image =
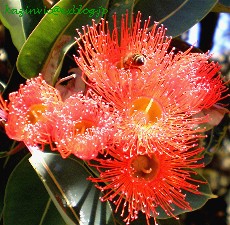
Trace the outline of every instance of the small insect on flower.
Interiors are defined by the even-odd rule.
[[[129,53],[128,55],[124,57],[122,63],[122,67],[125,69],[140,69],[140,67],[145,65],[146,63],[146,58],[143,54],[137,53]]]
[[[196,125],[207,123],[210,119],[206,116],[194,119],[193,116],[200,112],[211,107],[224,97],[223,93],[227,90],[219,73],[220,67],[218,63],[210,62],[210,54],[192,53],[191,48],[184,52],[180,52],[176,53],[170,46],[171,38],[166,36],[166,27],[155,22],[150,32],[149,29],[150,19],[145,21],[143,28],[141,28],[141,13],[138,13],[136,19],[134,17],[130,28],[128,25],[128,14],[121,19],[121,28],[117,27],[116,16],[114,16],[114,29],[111,31],[107,31],[108,24],[103,20],[98,25],[94,23],[90,26],[83,28],[83,34],[78,33],[83,43],[79,43],[79,57],[75,56],[75,60],[82,71],[86,76],[85,82],[98,94],[113,105],[115,109],[120,111],[124,118],[119,128],[120,132],[115,137],[119,143],[123,139],[128,146],[137,140],[141,145],[154,146],[160,145],[164,149],[164,143],[168,143],[172,146],[181,150],[188,147],[194,147],[197,139],[203,137],[201,135],[204,129]],[[142,148],[149,151],[152,148]],[[148,154],[145,151],[141,154]],[[120,28],[120,34],[117,32]]]

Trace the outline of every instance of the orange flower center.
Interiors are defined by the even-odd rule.
[[[74,127],[75,127],[75,135],[80,134],[84,134],[88,129],[93,127],[94,125],[95,124],[91,121],[83,120],[80,122],[76,123]]]
[[[138,155],[133,159],[131,163],[131,168],[132,166],[133,170],[132,176],[136,178],[142,178],[148,181],[149,180],[151,180],[155,178],[158,172],[159,168],[159,162],[155,156],[153,155],[150,156],[146,155]]]
[[[161,118],[163,113],[160,104],[153,99],[151,98],[144,97],[140,97],[132,102],[132,106],[130,110],[130,114],[133,118],[138,124],[149,125],[153,125],[157,120]]]
[[[34,124],[39,121],[46,121],[46,118],[44,117],[44,113],[47,109],[47,107],[41,104],[35,104],[31,106],[30,105],[30,109],[28,113],[27,114],[28,121],[32,124]]]

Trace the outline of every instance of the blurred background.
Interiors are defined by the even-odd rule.
[[[194,212],[187,214],[184,223],[187,225],[230,225],[230,125],[229,114],[222,121],[217,128],[209,132],[210,142],[209,151],[215,152],[213,160],[202,172],[205,177],[209,180],[212,190],[219,198],[209,200],[203,208]],[[210,51],[213,60],[218,62],[222,67],[221,71],[224,81],[230,81],[230,13],[217,13],[211,12],[199,23],[198,23],[189,30],[181,35],[182,39],[192,45],[194,45],[204,52]]]

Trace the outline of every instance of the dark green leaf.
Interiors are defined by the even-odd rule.
[[[93,183],[87,180],[90,174],[83,165],[83,161],[70,159],[63,159],[58,155],[50,153],[44,153],[40,151],[34,151],[33,155],[29,160],[38,174],[59,211],[65,221],[68,225],[75,224],[92,224],[103,225],[107,224],[111,225],[115,223],[109,203],[102,203],[99,199],[101,195],[100,191],[94,187]]]
[[[195,194],[187,191],[183,191],[183,194],[186,194],[186,201],[189,202],[190,205],[192,209],[191,211],[197,210],[198,209],[202,207],[209,199],[213,198],[217,197],[216,196],[212,194],[209,184],[207,182],[201,175],[197,174],[196,175],[192,175],[192,179],[197,180],[195,181],[200,181],[200,183],[196,182],[196,184],[199,184],[199,188],[198,189],[200,192],[200,194]],[[189,211],[189,210],[185,210],[182,209],[173,204],[171,206],[174,210],[173,214],[176,216]],[[171,217],[164,213],[166,212],[159,207],[158,206],[158,210],[159,216],[156,217],[159,219],[165,219]]]
[[[230,8],[230,1],[228,0],[219,0],[219,3],[225,5],[225,6],[229,6]]]
[[[168,29],[167,35],[175,37],[186,31],[198,22],[208,14],[218,1],[216,0],[202,0],[204,1],[196,0],[179,0],[181,1],[175,0],[158,0],[154,1],[150,0],[146,0],[143,5],[143,1],[140,1],[135,5],[134,12],[141,11],[143,15],[143,20],[148,18],[148,16],[152,16],[152,22],[157,21],[164,24]]]
[[[156,219],[157,223],[157,225],[181,225],[180,220],[175,218],[168,218],[166,219]],[[147,223],[145,214],[144,214],[140,212],[137,219],[131,222],[131,225],[139,225],[141,224],[146,225]],[[115,214],[117,222],[120,225],[125,225],[125,221],[124,223],[123,220],[125,218],[122,218],[118,215],[122,212],[118,212],[120,213]],[[149,220],[149,224],[154,225],[155,223],[154,219],[152,216]]]
[[[28,78],[36,76],[41,72],[48,83],[53,84],[59,74],[65,54],[75,41],[74,37],[77,36],[76,28],[80,28],[84,25],[91,24],[92,19],[99,21],[102,16],[104,16],[107,11],[106,7],[108,3],[108,0],[80,0],[76,6],[76,0],[66,0],[64,1],[59,1],[51,10],[52,14],[46,14],[36,28],[29,37],[19,54],[17,62],[17,66],[18,70],[23,77]],[[60,10],[57,12],[53,11],[55,10]]]
[[[124,0],[111,0],[110,2],[108,14],[106,15],[106,19],[107,19],[109,23],[109,27],[112,31],[113,27],[113,17],[114,13],[116,13],[117,19],[117,27],[120,27],[120,23],[122,15],[125,15],[128,10],[129,16],[129,24],[131,24],[131,21],[134,4],[135,0],[126,0],[124,3]]]
[[[4,158],[9,156],[8,153],[8,151],[3,151],[5,152],[0,152],[0,158]]]
[[[6,86],[3,82],[0,81],[0,92],[1,94],[4,90]],[[0,54],[1,54],[1,53],[0,52]]]
[[[0,1],[0,18],[4,25],[5,26],[9,29],[14,44],[19,51],[31,32],[41,19],[42,18],[44,14],[42,13],[44,8],[42,1],[38,0],[29,1],[27,0],[13,0],[15,1],[7,0],[4,0]],[[26,9],[28,13],[25,12]]]
[[[165,19],[169,16],[171,16],[179,10],[185,3],[186,5],[187,0],[157,0],[153,1],[147,0],[143,5],[143,1],[140,0],[135,6],[134,10],[135,12],[140,11],[146,19],[149,15],[150,16],[156,21],[159,21]]]
[[[32,225],[36,224],[49,225],[53,224],[58,225],[65,225],[65,223],[52,202],[46,190],[37,176],[35,172],[32,167],[28,161],[28,157],[25,157],[17,166],[12,173],[7,184],[5,196],[5,201],[4,212],[3,217],[5,225]]]

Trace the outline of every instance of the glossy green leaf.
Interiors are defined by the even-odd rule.
[[[191,211],[197,210],[198,209],[202,207],[209,199],[217,197],[218,196],[213,195],[211,191],[210,187],[208,183],[201,175],[197,174],[196,175],[192,175],[192,179],[195,179],[196,181],[200,181],[200,183],[196,182],[196,185],[199,184],[199,188],[198,189],[200,192],[200,194],[195,194],[187,191],[183,191],[183,194],[186,194],[186,201],[189,202],[190,205],[192,209]],[[173,204],[171,206],[174,210],[173,214],[176,216],[189,211],[190,210],[184,210],[182,209]],[[159,207],[158,206],[157,212],[158,210],[159,216],[156,217],[159,219],[165,219],[171,217],[164,213],[166,212]]]
[[[6,86],[6,84],[4,84],[4,83],[0,81],[0,92],[1,94],[4,90]],[[1,54],[1,53],[0,52],[0,54]]]
[[[44,14],[42,13],[44,8],[43,4],[41,0],[35,0],[31,1],[25,0],[1,0],[0,3],[0,18],[4,25],[4,26],[8,28],[11,34],[12,40],[17,49],[20,50],[22,46],[31,32],[41,19],[42,18]],[[39,10],[37,12],[37,9],[41,9]],[[28,13],[25,12],[26,9]]]
[[[184,4],[186,4],[187,0],[163,0],[149,1],[151,0],[145,1],[145,3],[144,5],[142,0],[138,1],[134,8],[134,10],[135,12],[140,11],[146,19],[147,18],[150,16],[156,21],[159,21],[171,16],[183,7]]]
[[[46,81],[51,84],[53,84],[60,72],[62,64],[65,54],[75,41],[74,37],[77,37],[76,28],[81,28],[83,25],[92,24],[92,19],[99,21],[101,17],[105,15],[107,11],[108,0],[80,0],[76,2],[75,0],[66,0],[64,1],[59,1],[55,6],[50,9],[52,13],[45,15],[39,24],[29,37],[20,52],[18,57],[17,64],[18,71],[23,77],[28,78],[36,76],[41,72],[44,76]]]
[[[26,156],[17,166],[14,170],[9,178],[6,189],[4,203],[4,212],[3,217],[5,225],[32,225],[36,224],[49,225],[53,224],[58,225],[66,225],[62,218],[55,207],[42,183],[37,176],[37,175],[30,164]]]
[[[229,6],[230,8],[230,1],[228,0],[219,0],[219,3],[224,4],[222,5]]]
[[[168,218],[166,219],[156,219],[157,223],[157,225],[183,225],[181,224],[179,219],[172,218]],[[139,213],[138,218],[132,221],[131,224],[132,225],[147,225],[147,223],[145,215],[143,213]],[[119,215],[117,214],[115,214],[116,218],[117,224],[122,225],[126,225],[125,221],[124,223],[123,220],[124,218],[119,217]],[[154,225],[155,225],[154,217],[153,219],[152,216],[149,220],[149,224]]]
[[[183,225],[180,222],[180,220],[175,218],[169,218],[165,219],[156,219],[157,223],[157,225]],[[146,219],[145,214],[141,213],[139,213],[138,218],[130,223],[132,224],[130,225],[141,225],[139,224],[147,225],[147,223]],[[115,214],[119,225],[125,225],[125,222],[123,222],[121,216],[120,218],[118,214]],[[149,224],[154,225],[155,225],[154,217],[153,219],[152,216],[149,220]]]
[[[33,150],[33,155],[30,159],[30,162],[38,174],[52,199],[63,218],[68,225],[74,224],[89,225],[87,224],[107,225],[105,224],[111,225],[115,224],[109,203],[102,203],[99,199],[102,193],[97,189],[95,188],[93,183],[87,180],[90,174],[83,165],[83,161],[71,159],[72,158],[63,159],[58,155],[50,153],[44,153],[44,152]]]
[[[143,15],[143,20],[149,18],[147,17],[151,15],[152,21],[157,21],[164,24],[168,29],[167,35],[175,37],[186,31],[198,22],[208,14],[218,1],[216,0],[202,0],[204,1],[196,0],[158,0],[154,1],[150,0],[146,0],[143,5],[143,1],[140,1],[135,5],[134,12],[141,11]]]
[[[129,24],[131,24],[132,13],[133,11],[135,0],[125,0],[127,1],[119,0],[111,0],[110,2],[110,6],[107,13],[106,18],[109,23],[109,27],[112,31],[113,27],[114,29],[113,24],[113,16],[115,12],[117,17],[116,23],[117,21],[117,28],[118,26],[119,28],[122,15],[125,15],[128,10],[129,14]]]

